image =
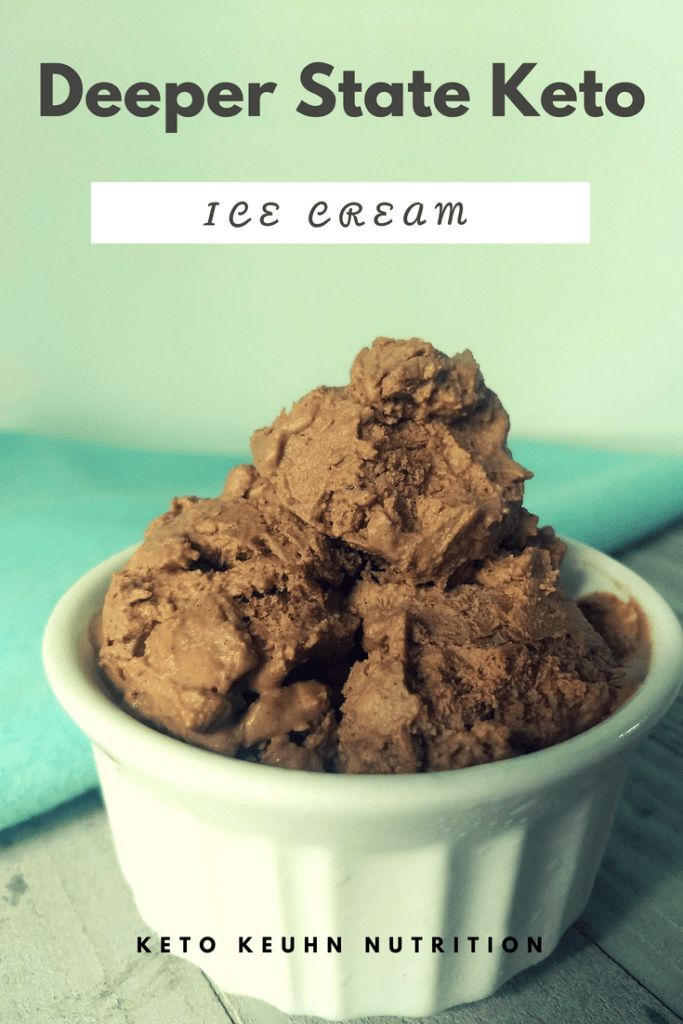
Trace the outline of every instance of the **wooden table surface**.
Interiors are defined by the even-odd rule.
[[[147,933],[118,868],[100,796],[92,792],[51,813],[0,834],[0,1024],[259,1024],[286,1024],[287,1016],[257,1000],[231,997],[217,991],[197,967],[161,952],[141,957],[134,949],[136,935]],[[672,1024],[683,1019],[683,813],[681,785],[683,758],[683,698],[634,755],[612,837],[590,902],[580,921],[568,931],[558,951],[545,962],[512,980],[497,994],[482,1002],[447,1011],[432,1020],[441,1024],[613,1024]],[[621,555],[624,562],[653,583],[681,616],[683,612],[683,524]]]

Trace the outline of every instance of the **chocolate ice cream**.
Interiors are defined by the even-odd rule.
[[[524,482],[532,475],[512,458],[507,446],[508,416],[468,350],[450,359],[421,340],[379,339],[354,359],[349,386],[316,388],[252,438],[253,463],[230,472],[222,495],[215,499],[181,498],[148,528],[144,542],[112,583],[104,604],[98,648],[101,667],[129,710],[173,735],[222,753],[290,767],[347,772],[411,772],[455,768],[520,755],[574,736],[607,716],[645,673],[647,645],[639,609],[606,594],[576,603],[565,597],[558,577],[565,546],[522,507]]]
[[[476,561],[491,555],[518,523],[527,471],[513,460],[505,444],[510,422],[496,395],[487,389],[470,351],[450,359],[421,340],[399,342],[381,338],[355,358],[348,388],[316,388],[251,439],[254,464],[261,476],[271,482],[278,501],[317,530],[373,557],[391,575],[421,583],[446,583]]]
[[[103,606],[100,663],[131,709],[178,736],[229,755],[243,748],[262,744],[291,731],[308,732],[306,749],[313,749],[330,708],[326,685],[313,680],[291,681],[292,672],[302,663],[336,663],[353,648],[359,619],[342,601],[341,586],[356,560],[352,554],[334,548],[330,542],[293,515],[263,499],[226,498],[216,499],[176,498],[170,511],[149,525],[145,540],[122,571],[115,575]],[[296,758],[308,760],[296,747]]]
[[[589,727],[605,716],[612,705],[615,661],[607,644],[584,617],[576,604],[563,597],[549,551],[530,546],[519,554],[502,554],[483,563],[468,581],[449,589],[364,581],[355,586],[350,603],[363,622],[363,645],[369,656],[352,667],[345,688],[344,712],[339,731],[339,756],[343,771],[415,771],[453,768],[508,757],[557,742]]]

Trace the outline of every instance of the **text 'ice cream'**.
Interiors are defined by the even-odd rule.
[[[212,499],[180,498],[148,528],[144,542],[109,587],[97,633],[100,664],[129,711],[173,735],[222,753],[286,767],[348,772],[393,773],[457,768],[531,752],[576,735],[605,718],[631,691],[647,640],[638,608],[603,594],[577,603],[566,598],[558,577],[565,546],[522,507],[524,484],[531,474],[513,459],[507,447],[509,418],[468,351],[450,359],[421,340],[380,339],[357,355],[347,387],[317,387],[252,438],[253,464],[233,468],[221,496]]]

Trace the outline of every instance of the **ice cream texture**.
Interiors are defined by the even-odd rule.
[[[575,603],[565,595],[558,575],[565,546],[523,506],[524,483],[532,474],[513,459],[507,446],[509,419],[497,396],[488,388],[470,351],[449,358],[424,341],[380,338],[355,357],[348,386],[316,388],[252,437],[253,464],[233,468],[219,498],[176,497],[169,511],[150,524],[143,542],[122,571],[115,574],[105,600],[96,640],[101,668],[127,710],[176,737],[224,754],[291,768],[357,773],[400,773],[459,768],[523,754],[577,735],[610,714],[645,674],[647,639],[639,609],[606,594]]]

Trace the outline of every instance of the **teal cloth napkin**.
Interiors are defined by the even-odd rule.
[[[58,598],[80,575],[102,559],[139,539],[147,522],[168,507],[171,497],[180,494],[214,495],[220,492],[227,470],[245,457],[137,452],[91,444],[16,434],[0,435],[0,829],[72,799],[97,784],[89,743],[52,698],[41,664],[40,647],[45,621]],[[536,472],[528,486],[526,506],[564,533],[605,550],[617,550],[683,515],[683,458],[612,452],[521,439],[513,444],[514,456]]]

